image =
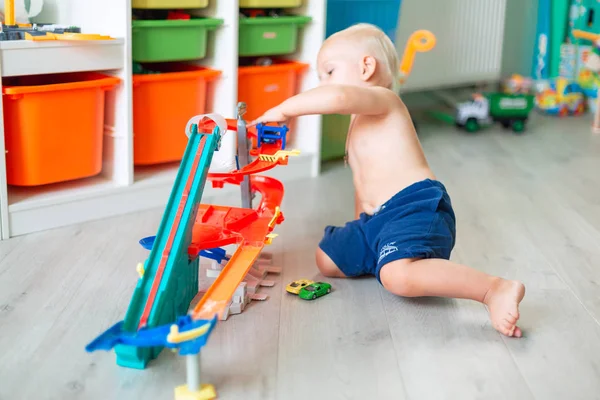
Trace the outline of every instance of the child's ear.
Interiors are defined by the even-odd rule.
[[[375,73],[377,67],[377,63],[375,58],[371,56],[364,56],[361,60],[360,64],[361,70],[361,77],[364,82],[368,81]]]

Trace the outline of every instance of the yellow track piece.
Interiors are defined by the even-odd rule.
[[[265,244],[268,245],[272,244],[273,239],[277,237],[279,235],[277,234],[271,233],[267,235],[266,234],[265,240]]]
[[[290,150],[292,151],[284,150],[279,150],[275,153],[276,154],[270,155],[263,154],[259,155],[259,160],[264,161],[271,162],[275,162],[281,159],[284,159],[289,156],[296,156],[300,154],[300,150]]]

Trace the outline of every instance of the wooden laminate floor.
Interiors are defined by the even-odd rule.
[[[452,258],[490,273],[524,281],[528,292],[520,310],[524,339],[505,339],[491,328],[485,308],[475,302],[433,298],[405,300],[387,293],[374,279],[330,280],[334,287],[332,294],[310,303],[285,293],[284,284],[298,278],[319,279],[312,255],[326,224],[342,224],[352,216],[353,201],[350,171],[339,164],[325,167],[322,178],[287,184],[283,210],[286,217],[271,248],[275,264],[284,267],[273,288],[261,289],[271,297],[265,302],[252,302],[245,312],[219,325],[202,355],[204,380],[215,385],[222,399],[258,400],[275,399],[539,399],[600,400],[600,137],[589,133],[589,119],[563,120],[533,117],[527,134],[519,137],[496,128],[471,137],[452,128],[421,124],[421,139],[433,169],[450,191],[458,219],[458,239]],[[173,388],[185,381],[184,361],[167,350],[144,372],[116,367],[114,353],[85,353],[84,346],[99,333],[123,317],[138,276],[134,266],[147,255],[136,241],[156,231],[163,210],[156,210],[59,229],[0,242],[0,400],[77,399],[173,399]],[[237,198],[214,200],[234,204]]]

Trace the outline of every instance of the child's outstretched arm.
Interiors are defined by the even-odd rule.
[[[286,100],[279,105],[269,110],[249,125],[270,122],[283,122],[291,118],[305,115],[322,114],[352,114],[375,115],[386,113],[394,102],[394,98],[399,101],[398,96],[391,90],[380,87],[364,87],[344,85],[324,85],[299,94]]]

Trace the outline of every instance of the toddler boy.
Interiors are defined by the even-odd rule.
[[[519,317],[518,305],[524,297],[525,287],[521,282],[502,279],[450,261],[450,255],[455,243],[455,217],[449,196],[443,184],[436,179],[429,166],[406,108],[394,89],[398,79],[398,57],[393,43],[380,29],[367,24],[358,24],[331,36],[325,41],[318,55],[317,67],[321,83],[318,87],[290,98],[268,111],[252,123],[283,122],[294,117],[315,114],[352,114],[346,145],[346,159],[352,169],[356,195],[356,219],[341,227],[327,227],[316,253],[317,266],[324,275],[330,277],[353,277],[373,274],[389,292],[405,297],[436,296],[476,300],[487,305],[493,327],[506,336],[521,337],[522,333],[516,324]]]

